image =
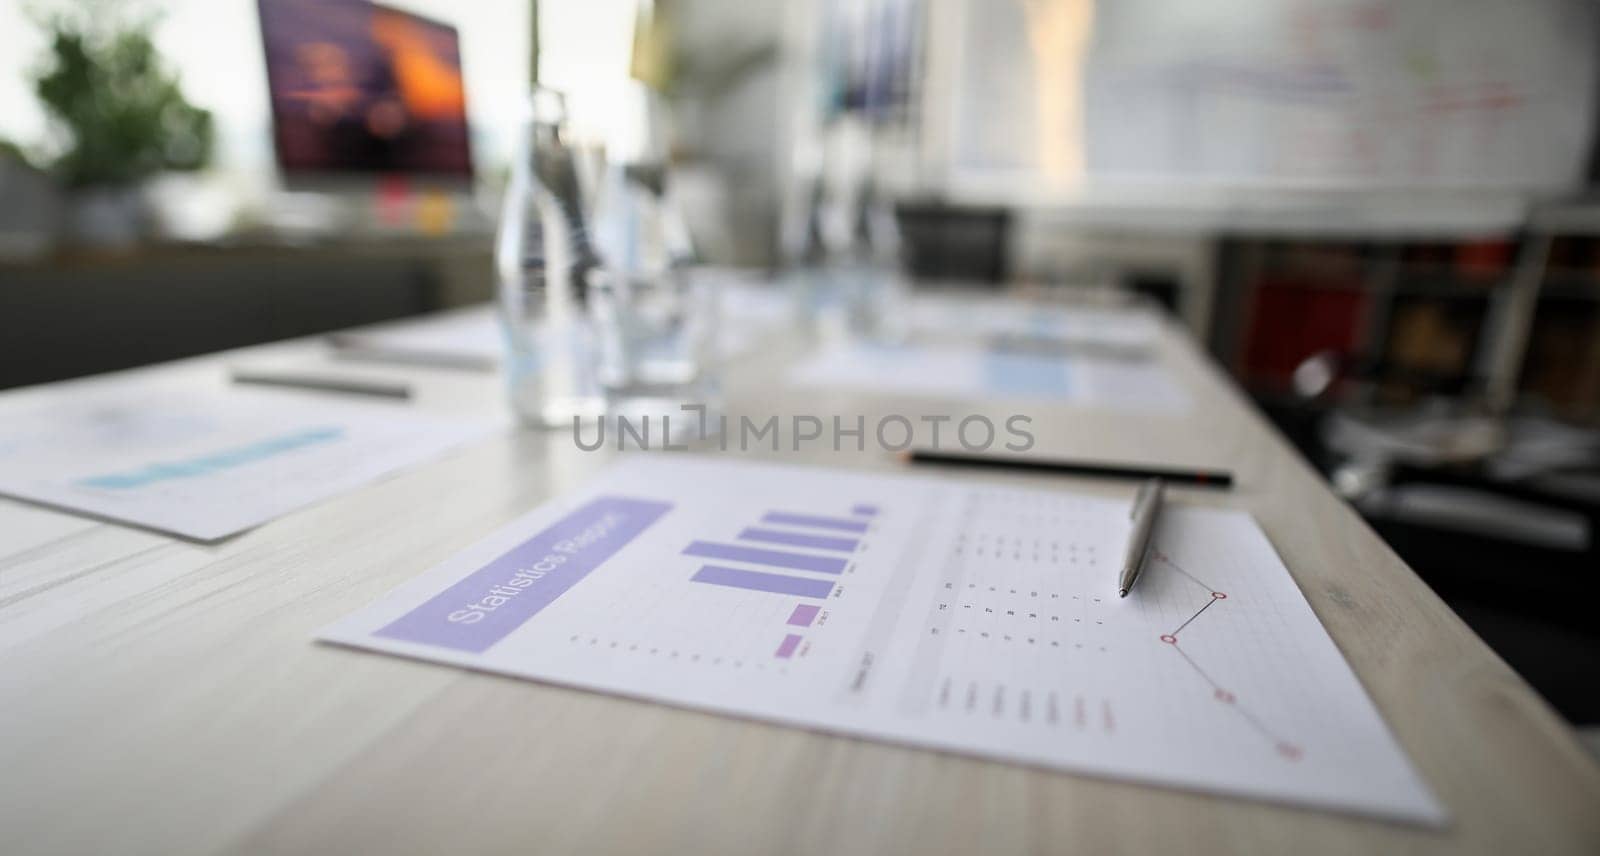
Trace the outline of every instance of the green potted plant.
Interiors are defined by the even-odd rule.
[[[209,162],[214,136],[212,114],[187,102],[175,74],[163,63],[151,40],[152,19],[121,16],[110,3],[87,3],[59,10],[44,21],[50,44],[47,57],[34,76],[35,90],[51,121],[53,136],[51,170],[71,194],[68,233],[77,242],[99,245],[125,245],[139,238],[142,222],[141,185],[152,176],[167,170],[195,170]]]

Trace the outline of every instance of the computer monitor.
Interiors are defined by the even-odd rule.
[[[358,0],[259,0],[278,165],[287,180],[393,175],[470,182],[472,169],[458,33],[452,26],[408,12]]]

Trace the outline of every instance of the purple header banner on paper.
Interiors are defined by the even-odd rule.
[[[396,640],[480,653],[513,632],[606,561],[672,508],[672,503],[605,496],[592,500],[380,630],[375,635]]]

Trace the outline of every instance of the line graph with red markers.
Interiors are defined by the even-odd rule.
[[[1194,671],[1197,676],[1209,686],[1216,701],[1237,711],[1241,717],[1266,738],[1272,741],[1276,751],[1287,760],[1300,760],[1304,751],[1296,744],[1280,735],[1251,710],[1248,703],[1240,701],[1233,691],[1226,688],[1181,647],[1179,635],[1209,609],[1227,599],[1227,593],[1216,590],[1195,577],[1164,553],[1158,550],[1152,552],[1151,559],[1191,581],[1201,590],[1202,606],[1169,633],[1161,634],[1160,641],[1172,647]]]
[[[1358,802],[1372,781],[1388,776],[1392,793],[1417,793],[1417,784],[1376,711],[1265,536],[1249,514],[1170,503],[1159,524],[1146,568],[1130,597],[1118,598],[1115,583],[1127,537],[1126,505],[1069,494],[984,488],[968,490],[945,523],[951,534],[940,561],[901,708],[933,732],[959,733],[1034,759],[1057,757],[1067,766],[1108,769],[1132,778],[1170,779],[1173,775],[1211,782],[1218,787],[1294,800],[1318,792],[1328,799]]]

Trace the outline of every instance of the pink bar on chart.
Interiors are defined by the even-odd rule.
[[[799,635],[793,634],[787,634],[775,652],[775,657],[787,659],[791,657],[803,638]]]
[[[805,627],[810,626],[820,610],[819,606],[802,604],[796,606],[787,621],[788,625]]]

